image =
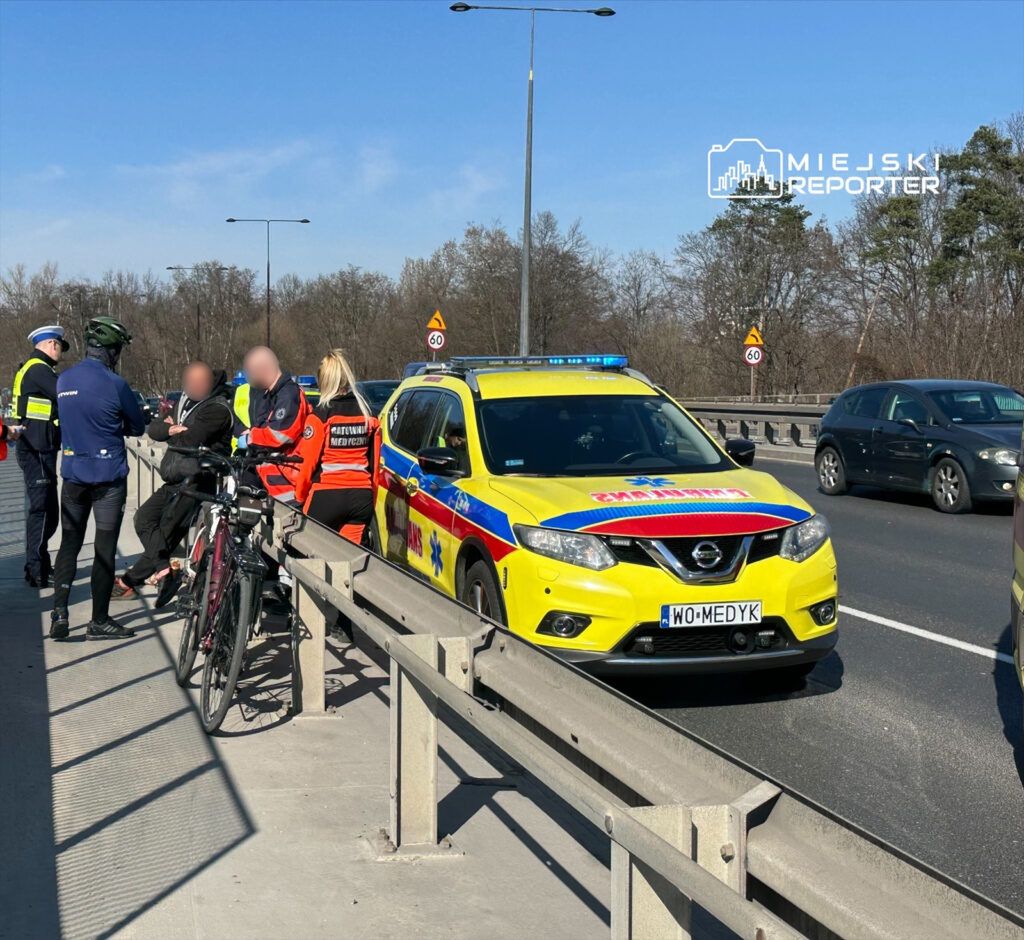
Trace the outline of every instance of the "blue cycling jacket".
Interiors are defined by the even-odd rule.
[[[66,480],[81,484],[110,483],[129,476],[124,437],[141,435],[145,429],[145,418],[128,383],[96,358],[87,358],[60,374],[57,383],[57,401],[62,447],[61,475]]]

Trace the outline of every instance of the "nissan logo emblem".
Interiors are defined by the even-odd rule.
[[[707,570],[712,569],[721,563],[723,556],[723,552],[716,543],[709,541],[701,541],[693,549],[691,556],[696,564],[701,568]]]

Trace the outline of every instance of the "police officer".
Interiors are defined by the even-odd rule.
[[[33,353],[19,369],[15,376],[12,391],[15,420],[26,428],[17,447],[17,459],[23,474],[28,502],[26,521],[24,577],[31,587],[47,587],[52,570],[48,544],[58,525],[57,454],[60,444],[56,401],[57,365],[62,355],[69,347],[62,326],[51,325],[37,328],[27,337],[34,347]]]
[[[95,520],[94,553],[91,582],[92,596],[92,618],[86,629],[86,639],[114,639],[133,636],[134,632],[109,619],[108,610],[114,581],[116,545],[126,501],[128,468],[124,437],[141,435],[146,428],[146,420],[128,383],[116,371],[123,348],[131,342],[131,336],[122,323],[108,316],[91,319],[86,329],[86,358],[60,375],[57,384],[57,402],[63,438],[61,472],[63,483],[60,502],[62,537],[54,572],[54,608],[51,618],[50,636],[57,640],[69,636],[68,600],[90,514]]]

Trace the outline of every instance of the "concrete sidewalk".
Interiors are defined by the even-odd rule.
[[[0,800],[5,850],[0,863],[0,937],[263,938],[588,938],[608,935],[608,840],[479,741],[472,745],[446,727],[441,732],[439,828],[465,853],[414,862],[381,857],[378,832],[388,819],[388,676],[357,648],[329,639],[327,718],[288,718],[290,653],[287,636],[272,636],[254,648],[252,666],[220,738],[208,738],[199,726],[193,695],[175,685],[172,665],[180,627],[174,615],[152,610],[152,597],[127,605],[118,618],[136,629],[136,638],[113,643],[84,643],[91,541],[87,539],[72,600],[72,637],[65,644],[46,640],[50,592],[32,592],[21,580],[22,487],[16,463],[0,463],[0,568],[5,656],[0,659],[0,682],[9,703],[0,720]],[[126,558],[139,550],[128,514],[120,547]]]

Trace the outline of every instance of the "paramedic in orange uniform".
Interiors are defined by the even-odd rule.
[[[348,540],[359,544],[372,517],[377,466],[380,444],[379,423],[355,389],[354,377],[342,350],[334,349],[320,361],[319,374],[320,402],[307,418],[297,453],[302,459],[295,485],[295,496],[308,516],[337,531]]]
[[[237,448],[272,451],[288,456],[296,455],[306,420],[310,410],[304,394],[291,375],[281,369],[278,356],[266,346],[257,346],[247,353],[244,362],[244,369],[251,388],[248,412],[250,427],[237,437]],[[270,495],[285,501],[293,500],[298,469],[296,465],[261,464],[256,469],[262,484]]]

